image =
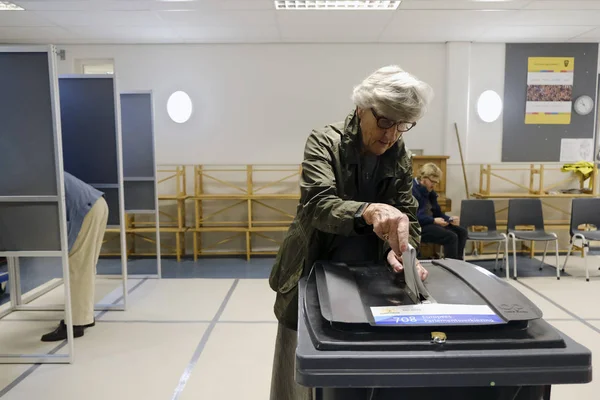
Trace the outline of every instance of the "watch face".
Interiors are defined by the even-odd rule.
[[[582,96],[576,99],[574,106],[576,112],[581,115],[586,115],[590,113],[593,109],[594,103],[593,99],[589,96]]]

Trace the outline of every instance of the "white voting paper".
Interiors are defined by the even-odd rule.
[[[561,141],[560,162],[572,162],[587,161],[592,162],[593,160],[594,144],[593,139],[562,139]]]
[[[370,307],[376,325],[479,325],[500,324],[505,322],[491,308],[486,305],[472,305],[430,303],[432,304],[420,304],[400,306]]]
[[[418,279],[420,282],[420,278],[416,269],[416,251],[410,244],[407,250],[402,254],[404,275],[406,286],[406,291],[408,295],[414,303],[420,303],[420,288],[417,281]]]

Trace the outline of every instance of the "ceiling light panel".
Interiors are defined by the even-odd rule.
[[[25,9],[15,4],[11,3],[7,1],[0,1],[0,11],[22,11]]]
[[[402,1],[380,0],[274,0],[275,8],[279,10],[396,10]]]

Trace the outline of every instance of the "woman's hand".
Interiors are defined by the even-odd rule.
[[[434,223],[438,225],[443,226],[443,227],[448,226],[448,222],[446,222],[443,218],[439,218],[439,217],[434,219]]]
[[[460,224],[460,220],[459,217],[455,216],[453,216],[451,222],[452,225],[457,226]]]
[[[403,272],[404,267],[403,266],[403,262],[402,258],[397,256],[395,252],[392,249],[387,256],[387,260],[390,265],[394,271],[394,272],[398,273]],[[417,271],[422,281],[425,281],[428,276],[428,272],[421,264],[418,260],[416,261]]]
[[[377,203],[372,203],[363,211],[363,217],[366,223],[373,226],[374,232],[383,240],[387,241],[395,254],[401,254],[408,250],[409,227],[410,223],[408,217],[396,208],[387,204]]]

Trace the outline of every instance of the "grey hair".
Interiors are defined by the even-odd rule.
[[[390,65],[379,69],[366,78],[363,82],[353,89],[352,100],[357,107],[364,109],[373,108],[379,114],[395,121],[415,122],[423,117],[429,104],[433,98],[433,90],[428,84],[418,79],[398,66]]]

